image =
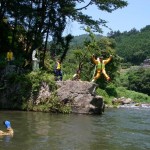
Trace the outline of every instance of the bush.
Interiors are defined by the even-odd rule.
[[[141,93],[129,90],[125,89],[127,88],[121,87],[120,87],[116,88],[116,89],[118,97],[121,97],[130,98],[135,102],[145,102],[150,103],[150,97],[146,94]]]
[[[109,96],[107,92],[104,90],[99,88],[96,90],[96,94],[102,96],[104,100],[105,104],[112,105],[112,101],[113,97]]]
[[[129,73],[128,71],[128,79],[129,83],[128,88],[130,90],[132,90],[143,93],[150,95],[150,69],[146,69],[141,67],[133,70],[130,69]]]

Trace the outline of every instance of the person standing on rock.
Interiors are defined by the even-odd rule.
[[[62,75],[61,66],[61,62],[59,58],[56,62],[54,69],[55,79],[57,82],[58,80],[62,81]]]
[[[112,57],[112,55],[109,56],[111,57],[107,58],[109,59],[103,60],[103,57],[102,56],[97,58],[98,59],[95,59],[95,55],[93,53],[92,58],[93,63],[96,65],[96,75],[93,77],[92,82],[94,82],[99,78],[100,78],[101,73],[102,73],[108,82],[110,80],[110,78],[107,74],[105,69],[105,65],[111,61]]]
[[[8,64],[11,65],[14,58],[12,50],[10,50],[7,52],[7,56],[6,56]]]
[[[39,55],[38,48],[34,50],[33,49],[32,56],[32,69],[33,71],[38,70],[39,70],[39,64],[40,60],[39,59]]]

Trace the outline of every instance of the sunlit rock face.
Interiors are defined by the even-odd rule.
[[[58,87],[57,91],[57,95],[58,95],[60,101],[62,101],[65,103],[71,103],[72,105],[72,111],[73,113],[88,114],[102,114],[102,113],[104,110],[104,105],[103,98],[100,96],[95,95],[95,90],[97,86],[95,83],[84,81],[73,81],[70,80],[66,81],[57,81],[57,83],[56,83]]]

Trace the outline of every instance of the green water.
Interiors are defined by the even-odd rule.
[[[106,109],[105,113],[100,116],[78,115],[72,115],[53,114],[37,112],[30,112],[8,111],[0,111],[0,120],[1,122],[6,119],[11,121],[12,126],[15,132],[13,137],[5,136],[0,138],[0,150],[146,150],[150,149],[150,109],[137,109],[121,108],[119,109]],[[5,129],[2,123],[0,123],[0,129],[5,131]]]

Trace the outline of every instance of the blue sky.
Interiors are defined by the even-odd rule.
[[[149,18],[150,10],[150,0],[125,0],[128,2],[128,6],[121,9],[116,10],[111,13],[103,12],[97,9],[94,5],[89,7],[87,10],[84,10],[84,14],[85,13],[91,16],[96,19],[100,18],[107,21],[108,22],[107,25],[108,26],[114,31],[118,31],[118,30],[122,32],[127,31],[129,31],[134,28],[138,30],[145,27],[146,25],[150,25],[150,16]],[[67,25],[67,27],[64,34],[69,34],[69,33],[73,35],[80,35],[85,33],[83,29],[80,27],[84,25],[79,25],[78,23],[69,21]],[[106,28],[103,27],[102,30],[103,30],[103,34],[101,35],[107,35],[108,32],[110,32],[110,30]],[[86,0],[86,4],[88,4],[88,2],[91,0]],[[83,7],[85,4],[82,4]]]

